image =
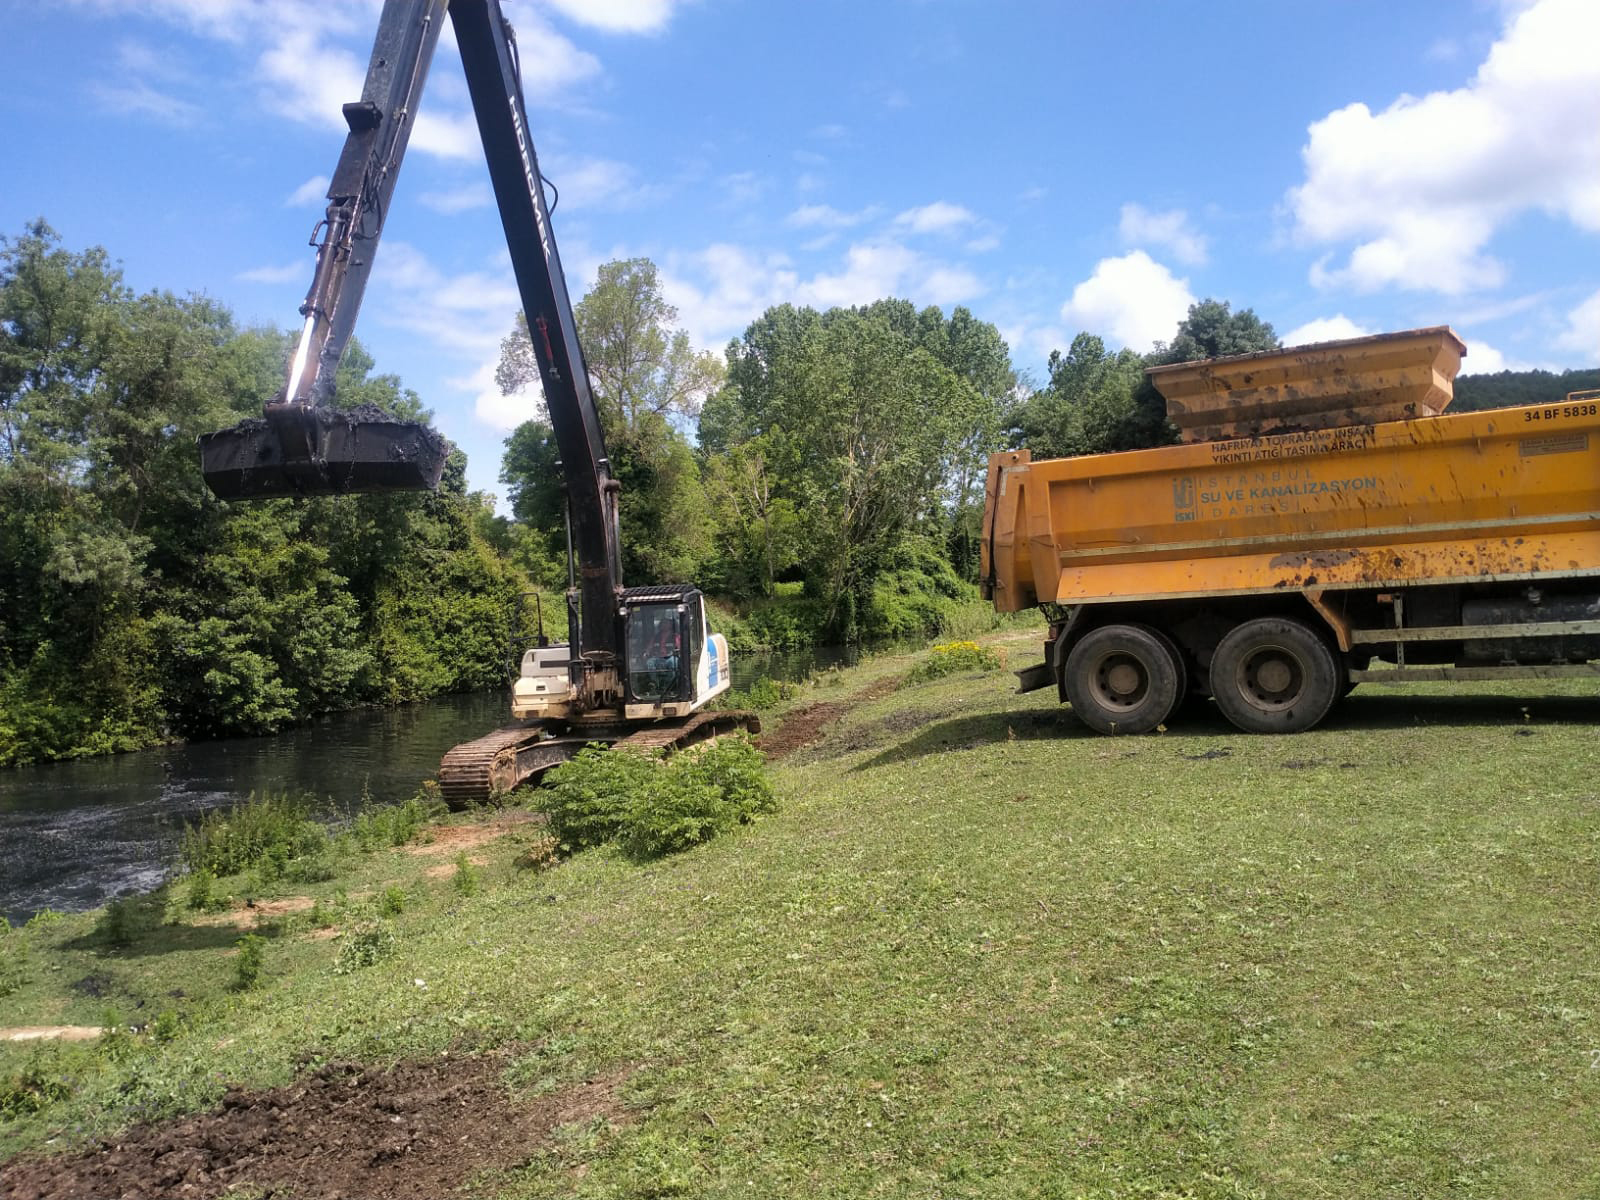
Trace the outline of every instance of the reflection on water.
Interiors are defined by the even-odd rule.
[[[0,911],[15,922],[44,907],[72,911],[95,907],[120,894],[145,889],[159,882],[174,853],[185,822],[256,792],[306,792],[318,797],[329,813],[358,808],[364,792],[380,803],[407,798],[433,773],[446,749],[507,722],[507,697],[500,691],[448,697],[395,709],[338,714],[276,736],[200,742],[117,756],[0,770]]]
[[[0,770],[0,913],[17,922],[45,907],[72,912],[100,906],[111,898],[157,885],[174,856],[184,825],[209,810],[263,792],[311,793],[330,815],[357,809],[365,793],[380,803],[404,799],[435,773],[441,756],[451,747],[509,722],[508,695],[498,691],[447,697],[394,709],[337,714],[275,736],[200,742],[117,756]],[[789,654],[734,655],[733,686],[744,689],[763,676],[781,680],[805,679],[811,672],[858,661],[858,647],[823,647]]]

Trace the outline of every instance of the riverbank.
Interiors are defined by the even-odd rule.
[[[1118,741],[1087,736],[1045,691],[1017,698],[1003,669],[895,686],[919,658],[874,658],[796,696],[792,707],[837,706],[772,769],[781,811],[701,848],[641,867],[606,849],[547,866],[538,825],[516,809],[428,827],[409,845],[356,855],[332,878],[179,922],[113,947],[84,915],[30,931],[33,980],[5,1000],[17,1024],[98,1025],[114,1012],[118,1033],[89,1044],[0,1044],[5,1113],[0,1153],[69,1146],[124,1124],[219,1105],[265,1147],[290,1118],[304,1143],[319,1104],[340,1142],[329,1161],[367,1169],[433,1161],[425,1132],[456,1122],[483,1150],[439,1157],[464,1174],[428,1178],[437,1193],[483,1168],[482,1195],[1137,1196],[1585,1195],[1600,1179],[1600,1071],[1593,1070],[1600,919],[1593,881],[1600,866],[1600,702],[1576,685],[1528,687],[1509,697],[1479,688],[1359,689],[1328,727],[1292,738],[1245,738],[1205,711],[1163,735]],[[241,922],[261,925],[256,982],[239,990]],[[236,1145],[210,1126],[148,1134],[173,1145]],[[368,1122],[339,1127],[330,1116],[358,1095],[372,1099]],[[1017,666],[1032,661],[1032,631],[995,640]],[[224,1181],[264,1180],[271,1153]]]

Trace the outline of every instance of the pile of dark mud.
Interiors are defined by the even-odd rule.
[[[138,1200],[215,1197],[239,1189],[254,1197],[305,1200],[431,1200],[448,1195],[482,1171],[511,1169],[527,1162],[557,1126],[604,1117],[619,1123],[626,1118],[617,1095],[622,1075],[592,1080],[523,1104],[512,1101],[501,1081],[502,1058],[443,1057],[380,1069],[333,1063],[285,1087],[260,1091],[231,1091],[214,1111],[155,1125],[137,1126],[89,1147],[57,1155],[28,1155],[0,1166],[0,1195],[10,1200],[82,1200],[87,1197]]]

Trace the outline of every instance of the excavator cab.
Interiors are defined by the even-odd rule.
[[[619,611],[625,629],[626,677],[625,716],[629,719],[686,715],[729,688],[728,653],[725,638],[709,631],[702,593],[689,585],[625,589]]]

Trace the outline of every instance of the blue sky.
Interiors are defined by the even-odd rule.
[[[520,38],[535,144],[561,196],[554,223],[575,297],[610,257],[650,256],[696,343],[717,350],[771,303],[860,304],[885,296],[970,309],[1006,334],[1016,366],[1041,380],[1048,354],[1084,329],[1142,350],[1170,336],[1190,301],[1210,296],[1251,308],[1296,342],[1448,323],[1469,341],[1465,371],[1596,366],[1600,352],[1600,5],[1595,0],[1059,3],[961,0],[503,0]],[[229,305],[242,323],[293,327],[314,260],[306,244],[343,137],[340,103],[357,98],[379,7],[373,0],[76,0],[48,6],[1,0],[4,154],[0,156],[0,234],[43,215],[74,249],[103,244],[135,287],[206,293]],[[538,399],[497,395],[491,369],[518,305],[453,45],[441,45],[357,331],[380,363],[422,394],[443,430],[469,453],[472,485],[495,491],[501,441]]]

